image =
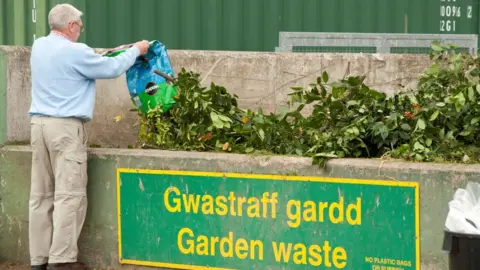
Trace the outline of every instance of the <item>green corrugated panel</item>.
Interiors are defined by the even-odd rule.
[[[6,0],[0,0],[0,44],[7,44],[6,33],[7,33],[6,28]]]
[[[94,47],[111,47],[144,39],[157,39],[166,44],[169,49],[243,50],[254,51],[272,51],[278,44],[279,31],[390,33],[429,33],[478,34],[479,15],[478,0],[334,0],[138,0],[0,0],[0,44],[31,45],[34,35],[38,37],[48,33],[47,13],[55,3],[70,2],[85,13],[84,21],[86,31],[80,41],[85,42]]]
[[[29,33],[32,33],[30,21],[31,21],[31,13],[27,12],[29,11],[28,6],[29,2],[21,0],[20,1],[4,0],[0,0],[0,38],[1,44],[6,44],[10,45],[17,44],[22,45],[32,41],[33,37],[29,38]]]

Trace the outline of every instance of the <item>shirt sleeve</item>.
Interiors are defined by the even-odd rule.
[[[134,64],[137,57],[140,56],[140,50],[135,46],[133,46],[122,53],[114,57],[108,57],[98,54],[91,48],[83,44],[77,44],[75,52],[76,54],[73,69],[83,76],[90,79],[109,79],[118,77],[124,73]]]

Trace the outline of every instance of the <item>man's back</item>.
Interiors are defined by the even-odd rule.
[[[64,36],[53,34],[35,40],[32,49],[31,57],[32,91],[32,102],[29,115],[51,116],[61,118],[73,117],[87,121],[91,120],[93,116],[95,97],[95,79],[110,78],[118,77],[134,64],[136,57],[140,55],[140,51],[135,46],[129,49],[124,53],[116,57],[104,57],[95,53],[91,48],[84,44],[72,42]]]
[[[75,67],[78,61],[77,57],[81,57],[82,44],[76,44],[61,36],[51,35],[37,39],[32,47],[31,59],[32,85],[32,104],[29,113],[32,115],[45,115],[57,117],[75,117],[90,120],[92,116],[95,96],[95,80],[90,79],[83,76],[77,71]]]

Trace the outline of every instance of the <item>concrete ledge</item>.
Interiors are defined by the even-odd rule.
[[[7,110],[7,55],[4,51],[0,49],[0,145],[5,143],[7,140],[7,118],[6,114]]]
[[[183,68],[200,73],[204,85],[208,86],[212,82],[226,87],[230,93],[239,95],[239,107],[256,109],[261,107],[265,112],[278,111],[280,107],[285,106],[292,86],[307,86],[325,71],[329,72],[332,81],[347,75],[367,75],[366,83],[371,87],[390,94],[402,88],[398,85],[414,87],[418,76],[430,63],[427,55],[370,54],[296,53],[235,52],[215,51],[184,51],[170,50],[169,54],[176,74]],[[97,81],[97,96],[95,107],[94,120],[86,125],[90,143],[104,147],[126,147],[136,142],[137,130],[135,126],[137,115],[129,111],[133,106],[128,93],[124,75],[114,79]],[[0,66],[6,66],[5,80],[0,74],[0,93],[6,93],[6,118],[7,128],[6,140],[10,142],[28,142],[30,138],[28,111],[31,99],[30,89],[31,84],[29,59],[30,55],[30,47],[10,46],[0,46],[0,53],[5,56],[0,59]],[[112,120],[117,116],[124,116],[123,120],[117,123]]]
[[[324,171],[312,165],[310,159],[306,158],[270,156],[261,156],[255,157],[231,154],[162,151],[154,150],[102,149],[89,149],[89,184],[88,188],[89,206],[87,219],[80,241],[81,259],[88,261],[94,267],[107,267],[133,269],[118,264],[115,183],[116,168],[132,168],[205,171],[290,175],[321,176],[348,178],[411,181],[420,183],[420,237],[422,269],[434,269],[439,270],[448,269],[448,257],[441,251],[444,224],[448,209],[448,204],[457,188],[464,187],[468,181],[479,181],[480,165],[464,165],[412,163],[391,161],[352,159],[332,160]],[[30,178],[31,152],[29,146],[6,146],[0,149],[0,234],[0,259],[28,263],[28,199]]]

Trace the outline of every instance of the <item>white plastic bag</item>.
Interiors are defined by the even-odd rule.
[[[449,211],[445,225],[448,230],[452,232],[480,235],[480,184],[472,182],[467,184],[466,189],[459,189],[455,192],[453,200],[449,202]]]

